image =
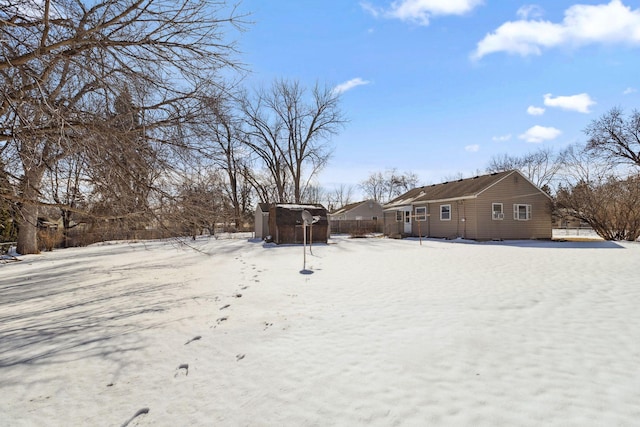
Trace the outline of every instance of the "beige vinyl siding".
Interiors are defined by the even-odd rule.
[[[359,219],[366,220],[370,220],[375,217],[380,220],[383,218],[383,209],[381,205],[372,202],[369,208],[369,202],[366,202],[352,209],[346,213],[346,219],[352,220]]]
[[[477,234],[477,223],[475,215],[476,203],[475,199],[463,199],[444,202],[431,203],[430,206],[437,214],[431,216],[432,221],[430,225],[430,236],[440,238],[459,238],[475,239]],[[451,204],[451,221],[440,221],[440,206],[444,204]]]
[[[416,211],[416,206],[413,207],[412,215],[414,215],[414,218],[412,220],[412,235],[417,236],[428,237],[429,235],[430,223],[432,220],[431,214],[427,205],[420,205],[419,207],[420,209],[425,208],[426,210],[426,219],[418,221],[415,217]]]
[[[404,221],[396,221],[396,215],[397,211],[393,210],[389,211],[384,211],[384,235],[392,236],[404,234]]]
[[[463,237],[474,238],[465,234],[469,231],[469,216],[470,212],[469,208],[470,200],[456,200],[452,201],[429,203],[428,210],[431,214],[429,218],[429,236],[439,238],[452,238]],[[440,220],[441,205],[450,205],[450,220]],[[464,217],[465,221],[461,221]]]
[[[477,223],[477,240],[504,239],[551,239],[551,204],[550,199],[529,182],[516,174],[507,177],[492,187],[481,193],[476,199]],[[513,209],[513,204],[526,204],[531,205],[531,219],[526,221],[514,220]],[[492,220],[492,203],[503,203],[504,220]]]

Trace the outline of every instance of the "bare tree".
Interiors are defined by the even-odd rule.
[[[328,87],[317,84],[309,91],[298,82],[280,79],[275,81],[268,90],[259,89],[252,95],[244,95],[242,105],[247,134],[246,143],[265,166],[276,189],[278,202],[290,201],[300,203],[305,188],[317,173],[326,165],[331,152],[328,140],[346,123],[339,106],[340,94]],[[292,184],[292,200],[287,200],[286,187],[287,181]]]
[[[277,200],[289,200],[287,191],[287,187],[284,183],[280,188],[274,183],[273,177],[269,171],[261,170],[257,170],[253,169],[246,174],[244,178],[248,180],[255,191],[258,201],[262,203],[271,203]]]
[[[87,164],[85,156],[78,154],[79,155],[70,156],[54,164],[46,171],[47,185],[43,183],[44,193],[50,192],[49,198],[53,200],[61,215],[63,226],[62,230],[64,247],[69,247],[69,234],[70,230],[78,225],[78,221],[74,221],[80,211],[87,210],[86,204],[87,192],[82,190],[87,190],[85,181]]]
[[[558,173],[562,165],[561,157],[555,155],[554,151],[550,148],[542,148],[521,156],[511,156],[507,154],[492,157],[486,169],[487,173],[499,172],[517,169],[521,172],[532,182],[540,188],[549,188],[552,184]]]
[[[341,184],[337,186],[332,190],[328,192],[326,196],[327,202],[327,210],[332,211],[347,205],[353,202],[353,197],[354,189],[353,185]]]
[[[225,228],[230,227],[230,223],[233,221],[234,213],[225,192],[227,185],[224,181],[222,171],[218,171],[211,173],[200,173],[192,174],[184,182],[179,190],[179,196],[175,201],[175,209],[169,225],[178,226],[182,234],[187,233],[194,239],[205,229],[209,230],[210,234],[214,235],[217,224],[222,224]]]
[[[640,234],[640,177],[636,174],[631,174],[626,177],[621,177],[625,171],[615,167],[617,159],[602,156],[580,145],[572,145],[559,154],[563,162],[562,174],[563,178],[556,195],[558,209],[560,214],[579,219],[587,223],[603,238],[609,240],[636,240]]]
[[[519,157],[513,156],[505,153],[504,154],[496,155],[492,156],[486,168],[486,173],[493,173],[502,172],[506,171],[519,169],[523,160]]]
[[[640,236],[640,190],[640,175],[620,179],[612,175],[604,182],[589,182],[581,181],[569,188],[562,188],[558,193],[558,203],[560,207],[568,210],[570,215],[589,224],[600,237],[609,240],[621,240],[636,241]]]
[[[379,202],[384,203],[418,186],[419,181],[417,175],[412,172],[399,173],[396,168],[387,170],[383,173],[379,172],[372,173],[367,180],[363,181],[360,186],[366,196]]]
[[[577,184],[578,182],[597,183],[599,184],[605,182],[612,176],[617,175],[616,165],[611,159],[603,158],[592,151],[587,149],[584,145],[574,144],[568,147],[559,153],[558,157],[561,167],[559,174],[561,178],[561,186],[568,187]]]
[[[324,189],[320,185],[316,184],[311,184],[306,186],[303,194],[303,198],[306,203],[321,204],[326,198],[326,193]]]
[[[205,98],[203,103],[205,118],[202,126],[203,138],[211,143],[211,149],[207,151],[207,156],[213,161],[214,165],[224,172],[226,176],[226,186],[225,191],[233,209],[233,221],[239,228],[247,217],[252,195],[251,161],[247,148],[244,144],[244,135],[241,118],[234,106],[234,97],[228,92],[221,93]]]
[[[17,170],[13,183],[19,210],[18,252],[25,254],[37,252],[37,228],[38,205],[43,203],[41,188],[45,171],[63,158],[84,152],[89,159],[104,160],[110,152],[111,167],[127,169],[116,160],[132,150],[115,148],[131,139],[115,137],[118,127],[109,109],[124,87],[128,86],[137,105],[139,121],[134,132],[144,131],[147,146],[157,152],[177,151],[189,149],[188,140],[182,137],[180,127],[194,119],[202,79],[211,80],[220,68],[235,66],[230,56],[234,47],[226,43],[221,32],[227,25],[236,23],[235,12],[229,10],[229,17],[217,18],[225,12],[225,2],[210,0],[188,0],[174,3],[161,0],[104,0],[87,4],[81,0],[43,0],[26,6],[21,3],[4,3],[0,9],[0,91],[0,155]]]
[[[386,178],[383,173],[378,171],[370,174],[368,178],[360,184],[360,187],[365,195],[365,196],[381,203],[386,202],[385,197],[387,190],[387,182]]]
[[[464,174],[461,172],[456,172],[458,173],[449,174],[443,177],[443,182],[451,182],[460,180],[464,179]]]
[[[10,183],[1,158],[0,156],[0,242],[9,241],[14,241],[17,234],[14,221],[15,217],[15,208],[13,203],[11,203],[11,198],[9,197],[13,191],[13,188]]]
[[[605,158],[621,163],[630,163],[640,167],[640,111],[634,110],[630,116],[626,118],[620,108],[612,108],[611,110],[598,119],[593,121],[585,130],[588,139],[586,148],[591,151],[600,155]]]

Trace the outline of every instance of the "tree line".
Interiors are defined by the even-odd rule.
[[[309,88],[294,80],[276,79],[270,86],[247,90],[239,82],[244,74],[234,42],[228,38],[228,30],[245,30],[247,18],[225,2],[214,0],[187,0],[179,3],[162,0],[104,0],[96,2],[44,0],[40,2],[3,2],[0,6],[0,216],[3,239],[15,236],[19,254],[37,253],[47,236],[42,234],[41,219],[53,210],[62,217],[65,241],[80,224],[97,239],[131,237],[150,228],[164,235],[194,233],[205,227],[213,231],[217,224],[242,226],[256,201],[300,202],[330,156],[329,139],[347,122],[340,108],[340,94],[328,86],[317,83]]]

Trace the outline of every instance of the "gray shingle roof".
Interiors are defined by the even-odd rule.
[[[345,213],[365,203],[372,202],[376,202],[372,199],[368,199],[370,200],[366,200],[348,204],[338,209],[337,209],[330,214],[335,215]]]
[[[502,172],[479,176],[471,178],[420,187],[413,189],[402,195],[392,200],[384,206],[385,209],[412,204],[444,200],[470,198],[474,197],[489,187],[506,177],[514,173],[518,173],[516,170]]]

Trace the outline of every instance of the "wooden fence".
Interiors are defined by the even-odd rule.
[[[381,233],[383,230],[383,220],[330,220],[330,232],[333,234],[340,234],[363,235],[371,233]]]

